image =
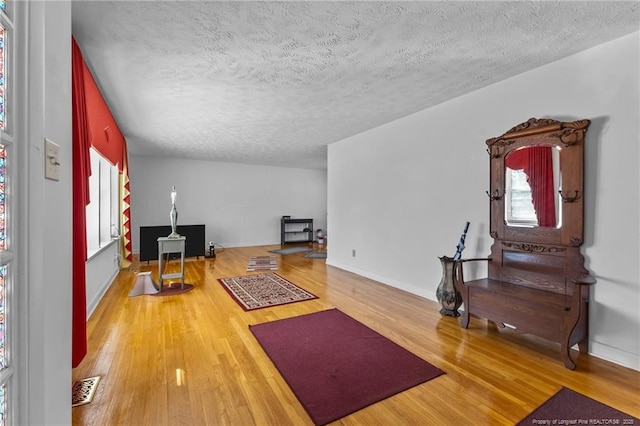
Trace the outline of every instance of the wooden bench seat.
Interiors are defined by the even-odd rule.
[[[581,353],[586,353],[588,349],[588,285],[596,282],[589,278],[580,283],[572,283],[575,287],[571,295],[557,293],[489,278],[480,279],[464,282],[462,268],[464,260],[458,262],[456,274],[459,279],[457,285],[462,297],[465,307],[460,319],[462,327],[468,328],[471,315],[491,321],[501,328],[508,327],[523,333],[530,333],[561,345],[561,358],[567,368],[573,369],[577,366],[570,355],[571,347],[577,344]]]

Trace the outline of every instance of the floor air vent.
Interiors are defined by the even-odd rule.
[[[95,377],[93,377],[81,380],[75,382],[72,387],[72,407],[73,407],[89,403],[92,401],[95,392],[97,388],[98,383],[100,379],[100,375]]]

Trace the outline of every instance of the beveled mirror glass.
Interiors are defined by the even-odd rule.
[[[556,145],[538,145],[536,146],[525,146],[509,152],[505,158],[505,192],[504,203],[505,224],[509,226],[557,228],[561,226],[561,211],[562,205],[559,194],[561,186],[561,177],[559,161],[560,157],[560,147]]]

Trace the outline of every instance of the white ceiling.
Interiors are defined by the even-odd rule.
[[[176,157],[242,163],[320,169],[326,168],[326,145],[640,29],[639,2],[507,1],[322,2],[112,1],[72,1],[73,32],[86,61],[128,143],[130,154]]]

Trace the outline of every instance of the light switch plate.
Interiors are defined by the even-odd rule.
[[[57,144],[45,138],[45,177],[52,180],[59,181],[60,179],[60,167],[59,152],[60,146]]]

